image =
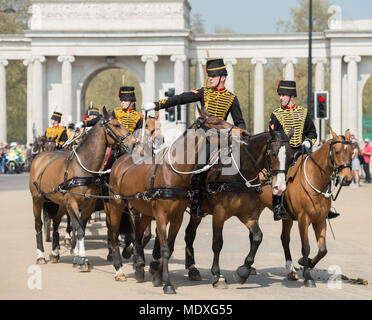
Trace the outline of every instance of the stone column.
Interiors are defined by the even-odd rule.
[[[32,73],[33,67],[33,63],[31,59],[27,59],[23,61],[23,65],[27,66],[27,144],[31,143],[32,142],[34,137],[33,134],[33,113],[32,106],[33,100],[32,91],[33,93],[32,84],[32,79],[33,75]]]
[[[4,59],[1,59],[0,62],[0,142],[5,143],[7,142],[7,112],[6,107],[7,109],[6,92],[6,70],[5,68],[8,64],[8,60]]]
[[[145,55],[141,57],[142,62],[145,62],[145,89],[143,102],[151,102],[155,101],[155,64],[158,60],[158,56],[154,55]]]
[[[351,133],[355,135],[357,139],[362,139],[359,132],[358,120],[360,116],[359,113],[360,113],[358,105],[358,68],[357,63],[361,61],[361,56],[345,56],[344,61],[348,64],[347,67],[348,94],[348,114],[346,115],[348,119],[348,128],[350,129]],[[343,132],[335,132],[338,134],[343,134]]]
[[[67,120],[67,124],[72,122],[72,64],[75,60],[74,56],[67,55],[65,56],[60,56],[57,58],[58,62],[62,63],[61,81],[62,83],[62,108],[61,110],[63,114],[64,119]]]
[[[234,65],[238,62],[236,61],[238,60],[229,58],[230,59],[224,59],[228,75],[226,81],[225,86],[229,91],[234,92],[234,72],[233,65]]]
[[[331,81],[330,104],[330,126],[337,134],[341,134],[341,111],[342,107],[341,96],[341,78],[342,56],[331,56]]]
[[[255,58],[251,60],[251,63],[255,65],[254,84],[254,101],[253,124],[253,133],[256,134],[265,131],[264,116],[264,74],[263,65],[267,63],[267,60],[264,58]]]
[[[328,63],[326,58],[312,58],[312,63],[316,65],[315,70],[315,86],[314,90],[317,91],[324,91],[324,64]],[[316,128],[318,135],[318,140],[316,141],[320,141],[319,140],[320,135],[322,139],[325,139],[325,121],[323,120],[314,120],[314,124]],[[319,129],[319,124],[321,121],[321,133]]]
[[[170,58],[171,61],[174,62],[174,76],[175,90],[176,94],[180,94],[180,93],[184,92],[185,83],[184,82],[184,77],[186,56],[184,55],[172,55]]]
[[[282,61],[283,64],[285,64],[284,76],[284,80],[295,80],[294,65],[295,63],[296,65],[298,61],[297,58],[283,58]]]
[[[33,89],[32,96],[32,115],[33,117],[32,122],[35,123],[36,133],[38,136],[44,133],[45,129],[43,125],[43,94],[44,96],[43,87],[43,64],[47,59],[43,56],[33,56],[32,59],[33,63],[33,67],[32,88]],[[48,119],[50,116],[48,114]]]
[[[192,59],[191,62],[192,65],[195,65],[195,89],[198,89],[204,86],[206,71],[205,67],[206,63],[207,60],[205,58],[201,58],[199,59]]]

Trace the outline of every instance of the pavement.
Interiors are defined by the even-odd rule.
[[[249,233],[245,226],[236,218],[232,218],[225,223],[223,247],[220,258],[221,271],[229,285],[228,289],[214,289],[211,284],[212,278],[210,271],[213,259],[211,217],[204,218],[198,230],[195,245],[196,264],[201,273],[202,281],[189,281],[184,266],[184,232],[189,219],[186,213],[175,246],[175,250],[169,265],[171,279],[177,291],[176,295],[164,295],[161,287],[152,287],[150,273],[146,272],[146,281],[142,284],[135,281],[131,260],[124,260],[123,269],[127,276],[127,282],[114,282],[114,268],[111,263],[106,261],[106,231],[103,213],[100,221],[89,223],[87,228],[86,243],[87,254],[92,268],[89,273],[82,273],[72,267],[72,259],[69,248],[63,244],[66,223],[64,218],[60,226],[61,244],[61,258],[58,264],[35,265],[36,259],[36,245],[31,196],[28,190],[28,174],[0,175],[0,201],[1,205],[0,248],[2,255],[0,266],[0,299],[7,300],[19,299],[34,300],[44,299],[63,300],[67,299],[140,300],[230,300],[314,300],[372,300],[372,235],[371,231],[372,223],[370,202],[372,193],[372,185],[362,184],[360,188],[345,187],[334,205],[341,214],[339,218],[331,220],[335,240],[329,227],[327,234],[328,255],[317,265],[316,274],[321,277],[316,280],[317,288],[305,288],[299,271],[300,280],[293,282],[286,279],[285,262],[280,240],[281,223],[273,221],[272,212],[265,209],[261,216],[260,223],[263,234],[263,241],[257,253],[254,265],[257,269],[257,275],[250,276],[246,283],[242,285],[235,282],[233,274],[237,267],[242,265],[249,250]],[[295,266],[302,253],[296,221],[291,236],[291,250]],[[344,280],[333,280],[328,270],[335,270],[349,278],[366,280],[369,284],[363,285]],[[316,254],[317,248],[314,233],[309,228],[311,256]],[[152,239],[145,251],[147,272],[151,257]],[[51,249],[51,243],[47,242],[44,247],[47,260]]]

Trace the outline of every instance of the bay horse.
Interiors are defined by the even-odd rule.
[[[291,216],[282,220],[282,227],[281,240],[284,252],[288,274],[287,276],[289,280],[297,280],[298,276],[295,271],[289,247],[290,241],[290,234],[294,219],[298,221],[298,225],[302,247],[301,251],[302,255],[298,263],[304,267],[303,274],[305,287],[316,287],[315,281],[311,276],[310,270],[327,254],[326,241],[326,236],[327,226],[326,222],[327,216],[331,208],[331,202],[334,198],[332,194],[331,186],[333,181],[341,187],[350,185],[352,178],[351,167],[352,149],[349,130],[346,131],[344,137],[338,135],[331,129],[332,139],[328,140],[323,146],[310,155],[298,159],[296,163],[290,170],[288,176],[287,189],[285,193],[286,202]],[[313,227],[318,245],[318,254],[313,258],[309,259],[310,249],[308,235],[310,223]],[[272,210],[272,200],[268,188],[264,189],[260,197],[264,205]]]
[[[219,258],[223,243],[223,229],[225,221],[235,215],[249,230],[250,250],[243,264],[234,273],[235,280],[242,284],[246,281],[253,270],[253,266],[255,256],[263,237],[258,221],[263,208],[259,197],[261,190],[261,184],[257,175],[265,169],[271,182],[267,187],[269,194],[279,195],[286,190],[285,174],[292,159],[289,145],[289,141],[295,130],[290,131],[288,136],[282,132],[269,130],[270,131],[250,136],[246,136],[242,139],[247,145],[240,145],[240,168],[237,168],[237,172],[231,175],[221,174],[223,165],[213,167],[207,172],[206,185],[203,191],[203,197],[202,206],[205,211],[212,215],[213,237],[212,248],[214,255],[211,271],[213,278],[212,284],[214,288],[228,288],[226,278],[220,273]],[[196,236],[196,232],[202,218],[190,215],[190,220],[185,232],[185,266],[188,271],[189,280],[201,280],[200,273],[195,265],[195,261],[193,244]],[[155,278],[160,276],[158,270],[159,246],[156,238],[153,253],[154,260],[150,265],[150,271]],[[232,154],[232,165],[235,161]]]
[[[90,131],[79,145],[70,152],[61,151],[51,152],[43,152],[36,157],[32,163],[29,180],[29,186],[32,197],[35,222],[37,249],[37,264],[46,264],[44,253],[41,228],[42,230],[41,211],[43,207],[53,218],[53,234],[52,251],[50,255],[52,262],[57,262],[59,258],[59,237],[58,228],[63,214],[68,214],[71,218],[74,234],[77,234],[78,241],[73,237],[74,258],[73,263],[80,266],[81,271],[89,271],[89,265],[84,246],[84,239],[86,223],[94,209],[96,199],[86,196],[99,194],[101,188],[100,183],[97,179],[98,171],[102,163],[107,146],[116,145],[120,148],[130,151],[136,143],[135,139],[129,133],[127,129],[114,117],[110,116],[104,107],[102,117]]]
[[[148,115],[144,123],[144,128],[143,143],[142,140],[142,128],[133,133],[133,136],[138,138],[138,142],[142,149],[136,149],[136,151],[140,152],[144,151],[145,154],[150,156],[154,155],[161,150],[164,142],[164,137],[161,130],[161,124],[159,120],[159,112],[156,112],[154,116]],[[120,225],[119,233],[124,236],[124,245],[122,254],[123,258],[128,259],[131,257],[133,249],[132,245],[133,241],[133,229],[129,219],[129,213],[126,208],[126,213],[122,217]],[[108,250],[107,261],[113,261],[112,255],[111,232],[109,217],[109,201],[105,201],[106,223],[108,230]],[[146,229],[142,241],[144,245],[151,239],[151,225]],[[135,212],[136,223],[138,223],[140,214],[139,212]],[[141,118],[144,119],[144,115],[140,114]]]
[[[118,233],[122,212],[127,205],[130,210],[133,208],[142,213],[139,226],[135,230],[135,242],[134,246],[135,262],[135,277],[138,282],[144,282],[144,269],[145,261],[143,248],[141,242],[144,231],[150,223],[153,217],[155,217],[162,261],[159,267],[162,272],[162,282],[153,284],[160,287],[164,282],[163,291],[166,295],[176,293],[169,276],[168,263],[174,248],[175,239],[181,225],[184,213],[189,204],[191,173],[195,166],[195,161],[199,156],[208,139],[205,133],[212,129],[219,130],[226,130],[226,136],[239,138],[242,130],[214,116],[209,115],[206,109],[198,107],[200,117],[189,129],[172,144],[173,148],[169,148],[163,154],[159,154],[157,159],[152,158],[150,162],[144,161],[135,161],[132,156],[124,155],[114,163],[110,176],[110,193],[122,195],[121,199],[110,198],[110,219],[112,231],[112,239],[114,267],[116,271],[115,280],[124,282],[126,278],[123,271],[119,252]],[[170,223],[168,233],[166,226]],[[176,173],[181,172],[185,174]]]

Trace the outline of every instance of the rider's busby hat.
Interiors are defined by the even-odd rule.
[[[213,60],[208,60],[206,66],[206,70],[209,77],[220,76],[227,76],[227,72],[226,67],[224,63],[223,59],[215,59]]]
[[[280,96],[280,94],[292,96],[297,96],[296,89],[296,82],[294,81],[290,81],[280,80],[277,87],[277,92]]]
[[[134,87],[124,86],[122,87],[120,87],[118,97],[119,95],[120,101],[136,101],[135,92],[134,93],[135,88]]]
[[[87,112],[88,116],[92,115],[96,115],[98,116],[100,115],[99,110],[97,107],[92,107],[88,108]]]
[[[52,117],[51,115],[51,119],[55,120],[59,122],[61,122],[62,113],[57,112],[53,112]]]

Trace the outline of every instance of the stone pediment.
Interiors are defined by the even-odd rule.
[[[32,5],[30,9],[31,17],[29,21],[29,30],[38,31],[113,31],[182,30],[189,28],[189,18],[190,6],[186,0],[111,0],[92,0],[88,1],[70,0],[61,1],[51,0],[33,0]]]

